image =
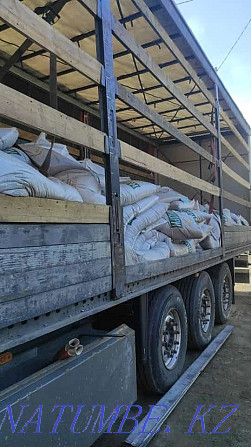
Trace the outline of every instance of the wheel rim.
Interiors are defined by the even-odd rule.
[[[181,324],[179,315],[176,309],[172,308],[174,309],[170,309],[168,314],[165,318],[162,328],[161,340],[162,344],[161,349],[163,362],[165,366],[168,370],[174,368],[179,356],[181,345]]]
[[[229,277],[227,276],[224,277],[223,285],[222,302],[222,306],[225,313],[228,310],[230,302],[230,284]]]
[[[211,295],[209,290],[208,289],[204,289],[202,293],[201,299],[200,314],[200,323],[202,331],[205,333],[208,331],[211,319],[212,308]]]

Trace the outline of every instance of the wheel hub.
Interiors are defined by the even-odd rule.
[[[201,303],[200,310],[200,322],[202,331],[205,333],[207,332],[210,324],[212,309],[211,297],[210,293],[208,289],[204,289],[202,293]]]
[[[168,314],[165,318],[162,328],[162,332],[161,337],[162,344],[161,348],[163,363],[167,369],[172,369],[175,365],[178,359],[180,350],[181,342],[181,324],[180,319],[178,313],[176,309],[171,309]]]
[[[222,303],[223,309],[226,312],[229,306],[230,296],[230,285],[228,276],[225,276],[223,283]]]

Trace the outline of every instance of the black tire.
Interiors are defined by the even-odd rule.
[[[211,278],[214,286],[215,296],[215,322],[220,325],[224,324],[228,320],[231,309],[231,307],[233,300],[233,284],[231,272],[229,267],[227,263],[224,263],[219,266],[211,271]]]
[[[191,291],[192,285],[193,287],[193,282],[194,276],[189,276],[179,281],[177,288],[178,288],[184,301],[187,314],[188,314],[189,310],[189,302]]]
[[[189,304],[187,305],[188,331],[188,348],[194,350],[203,350],[208,345],[211,340],[213,327],[214,327],[215,315],[215,297],[213,284],[209,275],[207,272],[203,272],[197,277],[194,276],[189,299]]]
[[[173,286],[168,286],[156,291],[151,301],[149,309],[148,330],[148,353],[146,362],[138,365],[140,385],[147,391],[156,394],[164,394],[174,383],[178,379],[182,372],[185,360],[187,345],[187,321],[185,308],[180,292]],[[178,326],[172,325],[178,320]],[[179,338],[178,347],[174,348],[177,344]],[[165,341],[169,339],[169,344]],[[168,366],[165,365],[165,360]]]

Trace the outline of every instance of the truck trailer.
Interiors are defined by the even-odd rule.
[[[187,349],[202,350],[211,342],[214,323],[223,324],[227,321],[234,298],[235,258],[251,249],[251,227],[246,225],[225,225],[224,212],[226,208],[250,223],[250,128],[172,0],[0,0],[0,32],[1,128],[18,128],[18,147],[33,141],[42,132],[48,135],[51,145],[43,167],[47,172],[54,143],[66,144],[70,155],[79,161],[87,158],[105,169],[105,204],[82,203],[41,197],[28,197],[0,192],[0,254],[1,258],[0,319],[0,445],[34,445],[92,445],[101,433],[102,408],[109,416],[119,406],[130,405],[136,401],[138,386],[151,393],[162,395],[173,385],[183,372]],[[132,182],[140,181],[173,189],[218,211],[221,232],[219,247],[194,252],[186,255],[130,264],[126,263],[120,177],[129,177]],[[71,356],[71,347],[76,355]]]

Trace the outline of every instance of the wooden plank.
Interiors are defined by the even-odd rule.
[[[190,63],[186,59],[175,43],[170,37],[164,28],[160,23],[156,17],[151,11],[150,9],[143,0],[132,0],[132,1],[142,14],[153,29],[159,36],[163,41],[166,46],[178,60],[179,62],[191,77],[212,105],[215,107],[215,99],[211,93],[207,88],[204,82],[200,79]]]
[[[221,136],[221,141],[224,146],[229,150],[241,164],[249,170],[249,165],[237,151],[227,140],[225,137]]]
[[[73,244],[38,247],[30,247],[6,249],[1,249],[0,251],[1,273],[13,272],[18,272],[22,269],[22,272],[35,270],[60,266],[67,266],[71,264],[81,263],[89,261],[94,261],[103,258],[109,258],[111,254],[110,242],[95,242],[93,243]]]
[[[0,222],[34,223],[105,223],[109,223],[109,207],[101,205],[81,204],[83,203],[61,201],[50,199],[27,197],[14,197],[0,194]]]
[[[45,265],[45,268],[39,268],[35,270],[19,269],[19,271],[15,273],[11,272],[5,273],[0,275],[0,303],[6,303],[9,301],[15,301],[23,297],[49,291],[83,282],[88,282],[100,278],[111,275],[111,258],[103,258],[90,261],[80,262],[62,267],[64,264],[53,267]]]
[[[110,241],[110,226],[107,224],[57,224],[56,226],[53,224],[22,224],[24,225],[16,224],[0,224],[0,249],[49,246],[72,244],[79,244],[95,242],[103,242]]]
[[[94,116],[100,117],[99,110],[91,107],[86,104],[81,96],[77,95],[77,93],[74,97],[68,94],[62,92],[58,90],[58,97],[64,101],[77,107],[81,110],[84,110],[90,113]],[[10,72],[22,79],[26,80],[40,89],[44,91],[49,92],[49,85],[46,83],[26,72],[16,67],[11,67]],[[153,140],[144,136],[144,135],[138,133],[131,128],[125,126],[119,123],[117,123],[118,128],[152,145],[157,147],[157,143]],[[0,66],[4,66],[4,61],[0,60]]]
[[[113,32],[118,40],[137,57],[141,64],[143,64],[150,72],[177,100],[207,129],[211,132],[211,134],[217,137],[217,132],[214,126],[212,126],[208,119],[203,116],[203,115],[192,103],[175,85],[167,75],[164,70],[159,67],[152,59],[150,55],[139,45],[128,31],[124,27],[124,26],[113,17]]]
[[[54,136],[58,137],[75,144],[93,149],[103,153],[104,151],[104,133],[98,130],[60,112],[5,85],[1,84],[0,87],[0,95],[1,99],[0,106],[0,117],[19,123]]]
[[[223,111],[221,107],[220,108],[220,114],[221,116],[228,125],[237,138],[243,146],[247,151],[249,154],[249,148],[248,144],[244,139],[237,129],[233,122],[230,119],[227,114]]]
[[[210,259],[219,257],[222,253],[222,249],[220,248],[218,249],[214,249],[201,252],[178,257],[173,257],[165,260],[146,262],[148,263],[141,263],[137,265],[126,266],[126,284],[130,283],[148,278],[167,273],[175,272],[183,268],[190,267]]]
[[[251,226],[232,226],[230,227],[226,226],[225,228],[225,232],[228,233],[247,233],[251,231]]]
[[[225,191],[223,193],[223,197],[226,199],[231,200],[229,201],[235,202],[246,207],[251,208],[251,202],[247,200],[241,198],[229,192]]]
[[[5,303],[1,304],[0,323],[0,328],[2,328],[18,322],[24,321],[33,317],[44,314],[53,310],[61,309],[63,307],[98,295],[112,290],[112,280],[111,276],[107,276],[94,280],[80,283],[56,289],[52,291],[44,292],[34,295],[29,296]]]
[[[250,183],[237,174],[223,162],[222,163],[222,168],[223,172],[247,189],[250,190]]]
[[[122,160],[136,165],[143,168],[157,173],[173,180],[175,180],[192,187],[196,189],[202,190],[219,197],[220,192],[219,188],[186,172],[159,159],[135,148],[127,143],[121,142],[121,156]]]
[[[125,87],[118,83],[117,90],[117,96],[124,102],[164,130],[173,136],[179,141],[195,152],[209,161],[213,163],[214,160],[211,154],[210,154],[204,149],[192,140],[187,136],[166,120],[160,115],[152,109],[150,108],[134,95]]]
[[[72,42],[65,36],[51,26],[44,20],[33,12],[33,11],[18,0],[0,0],[0,18],[19,32],[49,52],[54,54],[61,60],[65,62],[93,81],[98,84],[100,83],[102,65],[95,59],[78,46]]]
[[[151,11],[143,0],[132,0],[135,5],[142,13],[145,18],[162,40],[167,47],[173,54],[177,58],[179,62],[191,77],[211,104],[215,107],[215,98],[207,88],[206,84],[200,79],[190,63],[184,56],[175,43],[170,37],[166,31],[160,23],[156,17]],[[220,114],[221,116],[248,152],[248,145],[242,136],[239,132],[234,124],[228,116],[226,112],[225,113],[220,105]],[[242,162],[237,156],[237,158]]]
[[[226,249],[228,250],[243,246],[245,252],[245,247],[247,247],[247,245],[251,244],[251,227],[247,227],[243,226],[240,227],[234,226],[232,227],[225,227],[225,237]]]

